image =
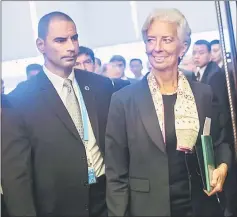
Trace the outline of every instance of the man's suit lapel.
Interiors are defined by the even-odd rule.
[[[58,118],[62,121],[66,128],[79,140],[81,140],[81,139],[77,130],[69,114],[60,97],[52,84],[43,71],[41,71],[37,76],[37,84],[35,85],[39,85],[40,93],[42,96],[43,100],[45,100],[45,106],[48,106],[52,111],[52,112],[56,114]]]
[[[86,107],[91,124],[96,140],[98,145],[99,145],[99,129],[98,122],[97,109],[95,93],[94,86],[90,83],[93,82],[89,80],[86,73],[90,73],[88,72],[82,72],[78,71],[76,72],[75,73],[75,77],[80,88]]]
[[[162,152],[166,152],[166,150],[161,130],[159,124],[157,116],[153,102],[152,98],[147,81],[147,76],[145,76],[137,85],[138,92],[135,96],[136,103],[138,106],[140,116],[147,132],[150,137],[154,143]]]
[[[207,83],[208,78],[209,64],[208,64],[205,70],[201,79],[202,84],[203,83]]]
[[[212,62],[209,62],[203,74],[201,81],[203,83],[208,84],[210,79],[213,75],[215,73],[212,69],[213,65]]]

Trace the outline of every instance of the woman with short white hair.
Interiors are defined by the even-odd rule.
[[[217,193],[222,191],[223,186],[231,160],[231,150],[225,139],[224,125],[219,123],[219,113],[218,106],[212,107],[212,93],[209,86],[187,79],[178,69],[179,61],[187,51],[191,41],[191,31],[187,21],[182,13],[175,9],[156,9],[146,20],[142,29],[142,33],[149,61],[152,66],[151,70],[142,80],[119,91],[113,95],[107,124],[105,157],[107,184],[107,203],[109,216],[222,216],[222,211],[217,201]],[[204,194],[203,163],[201,145],[201,137],[205,120],[208,116],[212,122],[211,134],[215,148],[216,165],[211,182],[212,191]]]

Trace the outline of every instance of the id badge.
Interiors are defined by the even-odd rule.
[[[95,173],[94,168],[90,167],[88,169],[88,182],[89,184],[93,184],[97,183],[96,177]]]

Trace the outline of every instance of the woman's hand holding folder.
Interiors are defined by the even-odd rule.
[[[204,192],[209,196],[211,196],[219,192],[222,192],[223,186],[227,175],[228,167],[226,163],[223,163],[219,165],[218,168],[213,171],[212,179],[211,184],[212,188],[213,188],[211,192],[209,194],[205,189]]]

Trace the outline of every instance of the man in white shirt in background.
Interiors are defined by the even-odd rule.
[[[143,74],[142,73],[143,67],[142,60],[137,58],[134,58],[130,60],[130,64],[129,64],[131,72],[133,73],[134,77],[135,78],[129,78],[129,81],[132,83],[134,83],[142,79],[143,78]]]
[[[101,72],[102,64],[101,59],[100,59],[97,57],[95,57],[95,68],[94,72],[97,74],[101,74]]]
[[[2,109],[2,185],[8,211],[10,216],[91,216],[107,216],[107,209],[105,199],[105,180],[104,149],[105,131],[110,100],[113,91],[113,87],[109,79],[83,70],[73,70],[77,58],[79,45],[77,31],[74,21],[66,14],[59,12],[52,12],[42,17],[39,22],[38,31],[37,47],[44,57],[45,62],[42,71],[9,94],[8,98],[10,106]]]

